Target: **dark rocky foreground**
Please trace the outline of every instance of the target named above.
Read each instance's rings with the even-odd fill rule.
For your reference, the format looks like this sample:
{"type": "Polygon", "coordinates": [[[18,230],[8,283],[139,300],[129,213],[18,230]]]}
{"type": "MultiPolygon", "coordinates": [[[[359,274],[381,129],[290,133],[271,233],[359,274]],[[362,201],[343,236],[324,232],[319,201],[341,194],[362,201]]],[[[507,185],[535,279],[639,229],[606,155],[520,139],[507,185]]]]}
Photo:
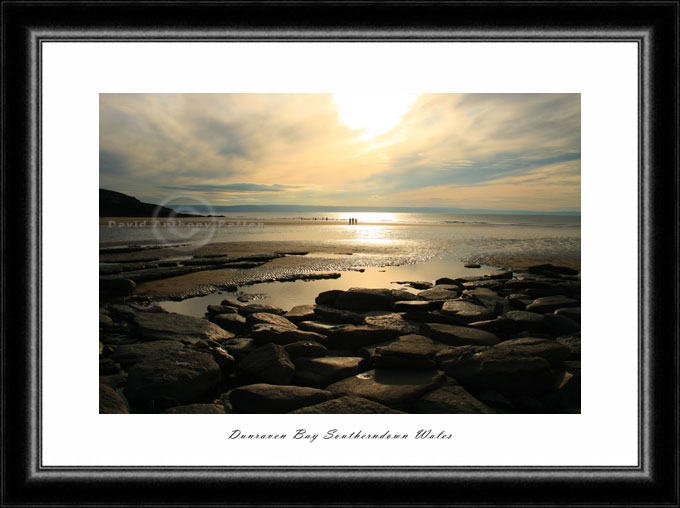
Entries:
{"type": "Polygon", "coordinates": [[[396,289],[355,289],[322,292],[314,305],[297,306],[288,312],[259,302],[247,303],[230,298],[207,308],[206,319],[168,313],[158,306],[140,304],[127,297],[106,297],[100,306],[100,413],[427,413],[580,413],[580,280],[575,269],[540,264],[524,272],[505,271],[483,276],[402,283],[421,290],[416,294],[396,289]]]}

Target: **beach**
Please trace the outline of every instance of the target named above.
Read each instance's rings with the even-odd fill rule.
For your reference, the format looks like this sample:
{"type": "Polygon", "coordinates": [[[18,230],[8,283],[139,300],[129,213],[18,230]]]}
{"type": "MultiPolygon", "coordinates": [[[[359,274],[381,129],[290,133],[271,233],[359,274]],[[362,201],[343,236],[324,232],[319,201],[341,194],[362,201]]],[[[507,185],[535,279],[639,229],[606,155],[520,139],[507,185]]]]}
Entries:
{"type": "Polygon", "coordinates": [[[390,220],[346,224],[344,218],[211,217],[153,221],[142,218],[100,218],[100,413],[574,413],[580,410],[580,218],[542,217],[407,217],[391,214],[390,220]]]}

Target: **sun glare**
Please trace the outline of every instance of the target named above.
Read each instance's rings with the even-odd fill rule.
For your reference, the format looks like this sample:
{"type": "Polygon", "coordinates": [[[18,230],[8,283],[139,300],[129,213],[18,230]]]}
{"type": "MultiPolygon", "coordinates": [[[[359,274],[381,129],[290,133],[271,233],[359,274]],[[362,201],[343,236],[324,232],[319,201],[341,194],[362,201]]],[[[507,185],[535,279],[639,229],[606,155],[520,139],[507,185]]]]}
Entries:
{"type": "Polygon", "coordinates": [[[391,92],[380,93],[372,92],[368,93],[356,92],[341,92],[333,94],[333,102],[338,106],[338,114],[341,121],[351,128],[361,130],[360,139],[369,139],[386,132],[397,126],[401,121],[403,115],[408,111],[418,94],[413,93],[391,92]]]}

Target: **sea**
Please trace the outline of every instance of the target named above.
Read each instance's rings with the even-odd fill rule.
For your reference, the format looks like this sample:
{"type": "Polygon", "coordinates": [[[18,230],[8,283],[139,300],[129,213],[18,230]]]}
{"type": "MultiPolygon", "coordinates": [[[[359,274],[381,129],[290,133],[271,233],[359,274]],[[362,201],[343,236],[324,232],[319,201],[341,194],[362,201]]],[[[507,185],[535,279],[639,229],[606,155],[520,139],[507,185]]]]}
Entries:
{"type": "MultiPolygon", "coordinates": [[[[292,305],[313,303],[314,296],[326,289],[346,289],[353,286],[372,287],[390,287],[393,282],[403,280],[432,280],[442,276],[479,275],[495,268],[484,264],[485,260],[497,257],[529,257],[534,259],[570,258],[579,259],[581,246],[580,215],[516,214],[477,214],[350,212],[244,212],[219,214],[222,217],[186,219],[156,222],[151,219],[100,219],[100,248],[124,245],[178,244],[194,248],[213,243],[240,242],[277,242],[304,245],[310,259],[317,249],[327,251],[329,245],[343,246],[337,254],[341,258],[346,250],[374,249],[388,256],[389,262],[372,262],[369,255],[364,256],[366,266],[363,272],[352,269],[343,270],[340,279],[259,284],[245,287],[239,291],[265,299],[267,303],[289,309],[292,305]],[[483,266],[477,270],[464,268],[464,261],[480,260],[483,266]],[[355,224],[350,224],[350,218],[356,219],[355,224]]],[[[165,302],[167,310],[195,315],[203,315],[206,305],[219,302],[223,297],[218,294],[194,298],[180,302],[165,302]]],[[[352,265],[356,267],[358,259],[355,255],[352,265]]],[[[332,257],[327,253],[316,256],[332,257]]],[[[409,287],[398,288],[412,291],[409,287]]]]}

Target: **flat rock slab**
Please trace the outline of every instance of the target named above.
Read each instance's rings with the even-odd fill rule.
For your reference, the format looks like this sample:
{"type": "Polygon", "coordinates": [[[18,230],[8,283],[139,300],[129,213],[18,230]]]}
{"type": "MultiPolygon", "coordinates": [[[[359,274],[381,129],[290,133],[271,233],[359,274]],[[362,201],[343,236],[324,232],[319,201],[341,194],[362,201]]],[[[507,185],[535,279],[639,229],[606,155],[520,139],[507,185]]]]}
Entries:
{"type": "Polygon", "coordinates": [[[207,313],[212,316],[218,314],[224,314],[235,313],[237,312],[236,308],[230,306],[216,305],[207,305],[207,313]]]}
{"type": "Polygon", "coordinates": [[[295,376],[296,384],[307,386],[320,387],[325,387],[334,382],[356,374],[362,371],[367,359],[362,357],[325,357],[321,358],[297,358],[294,363],[296,369],[295,376]]]}
{"type": "Polygon", "coordinates": [[[347,291],[345,291],[338,295],[334,305],[339,308],[350,310],[368,311],[371,310],[389,310],[393,308],[394,299],[390,289],[355,288],[351,288],[347,291]]]}
{"type": "Polygon", "coordinates": [[[323,344],[327,343],[327,338],[323,335],[316,333],[293,328],[266,324],[257,324],[252,327],[251,332],[252,337],[258,342],[262,343],[267,342],[271,342],[280,345],[285,345],[301,341],[311,341],[323,344]]]}
{"type": "Polygon", "coordinates": [[[521,338],[505,341],[495,347],[498,350],[503,350],[530,356],[536,356],[545,359],[552,365],[557,365],[564,361],[571,354],[571,350],[568,346],[561,344],[554,340],[530,337],[521,338]]]}
{"type": "Polygon", "coordinates": [[[401,314],[385,311],[371,311],[371,312],[364,314],[364,321],[366,325],[379,327],[395,331],[400,335],[416,334],[420,332],[420,323],[406,320],[401,314]]]}
{"type": "Polygon", "coordinates": [[[341,324],[359,324],[363,322],[363,316],[353,311],[326,306],[321,306],[317,305],[314,309],[315,317],[319,320],[341,324]]]}
{"type": "Polygon", "coordinates": [[[296,329],[297,327],[293,322],[282,316],[276,314],[256,312],[248,315],[246,319],[247,325],[251,327],[258,324],[267,324],[296,329]]]}
{"type": "Polygon", "coordinates": [[[545,313],[544,317],[547,328],[556,335],[561,335],[575,333],[580,331],[580,324],[567,317],[550,313],[545,313]]]}
{"type": "Polygon", "coordinates": [[[448,346],[425,336],[412,334],[414,335],[402,336],[395,340],[380,344],[374,347],[361,350],[370,354],[370,359],[375,367],[399,368],[414,369],[435,369],[434,357],[438,352],[447,348],[448,346]]]}
{"type": "Polygon", "coordinates": [[[191,405],[176,406],[163,411],[164,414],[225,414],[225,407],[221,404],[189,404],[191,405]]]}
{"type": "Polygon", "coordinates": [[[291,414],[405,414],[401,411],[398,411],[373,401],[361,397],[353,396],[344,396],[342,397],[299,409],[291,412],[291,414]]]}
{"type": "Polygon", "coordinates": [[[259,303],[250,303],[238,308],[238,313],[244,316],[247,316],[253,313],[268,313],[280,315],[284,315],[284,311],[280,308],[265,304],[259,303]]]}
{"type": "Polygon", "coordinates": [[[241,359],[254,350],[260,345],[253,339],[247,338],[235,338],[222,342],[221,347],[227,351],[231,355],[239,359],[241,359]]]}
{"type": "Polygon", "coordinates": [[[323,345],[317,342],[309,341],[300,341],[283,346],[291,359],[304,357],[308,358],[321,357],[326,356],[327,348],[323,345]]]}
{"type": "Polygon", "coordinates": [[[295,371],[295,367],[284,348],[274,343],[267,343],[248,354],[238,365],[240,370],[258,380],[273,384],[285,385],[290,382],[295,371]]]}
{"type": "Polygon", "coordinates": [[[427,394],[414,403],[414,413],[427,414],[494,414],[495,411],[479,400],[474,397],[461,386],[444,386],[427,394]]]}
{"type": "Polygon", "coordinates": [[[416,300],[411,300],[407,301],[396,301],[394,305],[396,312],[413,312],[415,311],[426,312],[430,309],[430,304],[428,301],[416,300]]]}
{"type": "Polygon", "coordinates": [[[134,315],[134,321],[138,327],[137,333],[144,338],[151,340],[172,340],[194,342],[201,340],[223,340],[233,338],[234,334],[204,319],[173,313],[150,313],[142,312],[134,315]]]}
{"type": "Polygon", "coordinates": [[[441,312],[446,315],[451,316],[466,323],[481,321],[492,319],[496,316],[493,313],[483,306],[464,300],[447,300],[442,307],[441,312]]]}
{"type": "Polygon", "coordinates": [[[211,317],[212,321],[223,329],[237,333],[242,332],[248,329],[245,318],[237,313],[228,313],[218,314],[211,317]]]}
{"type": "Polygon", "coordinates": [[[503,349],[496,346],[491,347],[475,346],[463,346],[451,348],[438,354],[435,359],[439,368],[443,370],[465,388],[470,389],[490,389],[495,390],[510,398],[522,395],[535,395],[544,394],[552,390],[554,386],[554,376],[548,361],[536,356],[530,356],[508,349],[503,349]]]}
{"type": "Polygon", "coordinates": [[[322,321],[303,321],[298,324],[298,328],[301,330],[308,331],[321,334],[321,335],[328,336],[329,333],[336,328],[341,325],[338,323],[322,321]]]}
{"type": "Polygon", "coordinates": [[[99,388],[99,414],[128,414],[129,412],[125,403],[125,402],[116,391],[108,385],[100,383],[99,388]]]}
{"type": "Polygon", "coordinates": [[[344,349],[352,351],[357,351],[362,348],[377,343],[396,338],[400,334],[397,331],[379,327],[375,327],[367,325],[358,326],[354,325],[345,325],[336,328],[329,333],[329,340],[332,346],[337,349],[344,349]]]}
{"type": "Polygon", "coordinates": [[[581,320],[581,307],[574,307],[570,308],[558,308],[553,312],[557,315],[566,317],[580,324],[581,320]]]}
{"type": "Polygon", "coordinates": [[[329,290],[320,293],[315,299],[315,303],[319,305],[334,305],[336,300],[338,296],[344,292],[343,290],[329,290]]]}
{"type": "Polygon", "coordinates": [[[111,357],[114,361],[119,363],[126,368],[135,364],[143,360],[147,357],[158,354],[167,353],[184,349],[184,345],[180,342],[164,340],[117,346],[111,357]]]}
{"type": "Polygon", "coordinates": [[[460,293],[457,286],[449,285],[438,285],[434,287],[434,288],[422,291],[417,294],[418,298],[429,301],[449,300],[458,297],[460,293]]]}
{"type": "Polygon", "coordinates": [[[417,295],[408,291],[401,289],[391,289],[392,295],[395,302],[395,310],[396,308],[396,303],[404,301],[415,301],[419,300],[417,295]]]}
{"type": "Polygon", "coordinates": [[[303,321],[308,321],[313,319],[315,314],[314,311],[314,306],[310,305],[299,305],[294,307],[289,311],[284,314],[284,317],[296,324],[303,321]]]}
{"type": "Polygon", "coordinates": [[[131,403],[138,403],[163,397],[174,399],[181,403],[190,403],[195,402],[202,396],[216,388],[220,381],[221,375],[220,367],[214,360],[212,355],[195,351],[186,348],[181,350],[162,352],[146,357],[131,368],[128,373],[128,380],[125,390],[125,395],[131,403]]]}
{"type": "Polygon", "coordinates": [[[544,315],[531,312],[516,310],[504,313],[503,317],[514,321],[516,330],[521,330],[529,332],[538,332],[547,331],[544,315]]]}
{"type": "Polygon", "coordinates": [[[336,397],[347,395],[353,395],[369,399],[397,410],[409,411],[413,402],[425,393],[433,390],[444,384],[446,380],[446,376],[443,372],[434,370],[375,369],[340,381],[330,385],[326,388],[336,397]]]}
{"type": "Polygon", "coordinates": [[[229,402],[235,411],[240,413],[259,414],[286,413],[305,407],[321,403],[333,398],[329,391],[306,387],[273,385],[269,384],[254,384],[236,388],[229,393],[229,402]]]}
{"type": "Polygon", "coordinates": [[[561,336],[556,339],[556,342],[569,348],[571,352],[567,358],[569,360],[581,360],[581,337],[580,333],[568,335],[561,336]]]}
{"type": "Polygon", "coordinates": [[[539,313],[551,313],[560,308],[576,307],[580,307],[580,301],[560,295],[556,295],[554,296],[548,296],[537,298],[529,305],[526,308],[527,311],[539,313]]]}
{"type": "Polygon", "coordinates": [[[500,341],[496,335],[490,332],[477,328],[438,323],[426,323],[424,326],[426,334],[445,344],[453,346],[472,345],[487,346],[491,346],[499,343],[500,341]]]}

